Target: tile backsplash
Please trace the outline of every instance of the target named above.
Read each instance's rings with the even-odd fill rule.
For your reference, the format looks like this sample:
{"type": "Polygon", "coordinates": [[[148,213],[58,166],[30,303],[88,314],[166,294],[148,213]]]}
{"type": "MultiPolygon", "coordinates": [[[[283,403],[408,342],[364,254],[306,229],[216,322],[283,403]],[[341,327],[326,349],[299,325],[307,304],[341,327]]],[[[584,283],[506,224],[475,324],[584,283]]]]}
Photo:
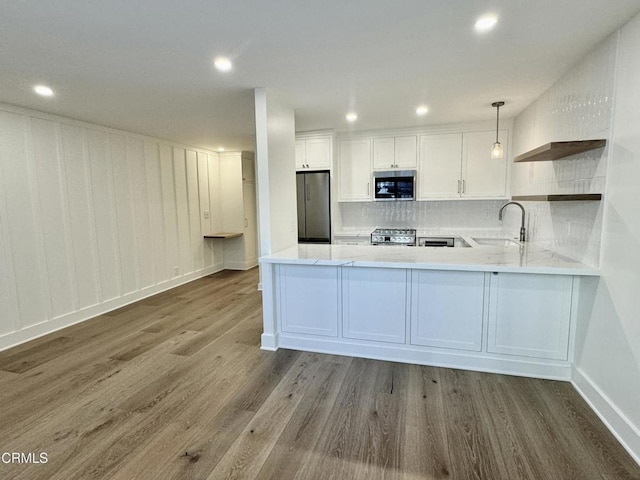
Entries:
{"type": "Polygon", "coordinates": [[[457,200],[450,201],[376,202],[359,202],[339,203],[342,222],[342,226],[337,226],[337,231],[371,231],[377,227],[390,228],[415,228],[421,231],[428,232],[450,231],[454,232],[459,230],[470,231],[502,230],[503,224],[498,219],[498,211],[505,201],[501,200],[471,201],[457,200]]]}

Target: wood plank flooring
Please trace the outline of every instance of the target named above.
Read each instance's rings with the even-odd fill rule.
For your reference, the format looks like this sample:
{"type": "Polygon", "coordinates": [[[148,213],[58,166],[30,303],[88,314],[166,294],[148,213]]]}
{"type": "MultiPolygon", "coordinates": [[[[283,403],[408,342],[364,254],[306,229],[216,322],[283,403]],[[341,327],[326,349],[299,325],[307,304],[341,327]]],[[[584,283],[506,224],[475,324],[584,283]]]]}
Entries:
{"type": "Polygon", "coordinates": [[[407,480],[430,479],[574,479],[587,480],[640,479],[640,467],[636,465],[568,383],[292,351],[264,352],[259,349],[261,326],[261,303],[256,269],[246,272],[221,272],[4,352],[0,352],[0,452],[48,453],[47,464],[0,464],[0,480],[105,479],[301,479],[390,479],[407,480]]]}

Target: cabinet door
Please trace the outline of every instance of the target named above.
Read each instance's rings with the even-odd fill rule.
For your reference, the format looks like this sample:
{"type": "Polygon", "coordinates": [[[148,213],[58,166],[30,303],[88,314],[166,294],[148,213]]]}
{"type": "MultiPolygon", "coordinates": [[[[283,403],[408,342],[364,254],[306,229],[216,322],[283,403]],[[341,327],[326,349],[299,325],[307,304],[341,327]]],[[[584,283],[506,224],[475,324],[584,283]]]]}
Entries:
{"type": "Polygon", "coordinates": [[[292,333],[298,333],[336,337],[338,333],[338,267],[325,266],[279,265],[277,272],[279,293],[278,298],[278,308],[282,331],[292,333]]]}
{"type": "Polygon", "coordinates": [[[330,138],[314,138],[306,140],[306,164],[308,169],[331,169],[331,142],[330,138]]]}
{"type": "Polygon", "coordinates": [[[572,283],[574,277],[561,275],[494,273],[490,277],[489,323],[488,352],[493,353],[508,354],[560,360],[567,360],[571,309],[572,283]]]}
{"type": "Polygon", "coordinates": [[[389,137],[385,138],[373,138],[373,168],[376,169],[387,170],[395,167],[395,143],[393,137],[389,137]]]}
{"type": "Polygon", "coordinates": [[[462,176],[463,184],[462,197],[506,197],[506,186],[508,154],[508,131],[500,131],[499,138],[504,150],[504,157],[500,159],[492,159],[490,155],[491,148],[495,140],[495,132],[475,132],[463,134],[463,172],[462,176]]]}
{"type": "Polygon", "coordinates": [[[417,185],[418,191],[418,199],[441,198],[460,198],[462,145],[462,134],[429,135],[420,136],[420,154],[417,185]]]}
{"type": "Polygon", "coordinates": [[[301,170],[306,168],[306,144],[304,139],[300,140],[295,140],[295,166],[296,170],[301,170]]]}
{"type": "Polygon", "coordinates": [[[482,351],[482,336],[485,272],[467,272],[424,270],[414,270],[412,284],[411,333],[411,344],[418,345],[476,351],[482,351]]]}
{"type": "Polygon", "coordinates": [[[256,185],[252,182],[243,182],[244,223],[243,238],[245,249],[245,262],[252,264],[257,261],[257,224],[256,191],[256,185]]]}
{"type": "Polygon", "coordinates": [[[405,343],[405,339],[407,308],[407,272],[403,269],[343,267],[342,271],[343,325],[343,337],[347,338],[398,343],[405,343]]]}
{"type": "Polygon", "coordinates": [[[417,163],[417,136],[414,136],[395,137],[395,164],[397,168],[415,168],[417,163]]]}
{"type": "Polygon", "coordinates": [[[365,201],[371,199],[371,191],[370,187],[371,177],[371,140],[367,138],[365,139],[356,139],[342,140],[340,143],[339,174],[339,195],[340,201],[365,201]]]}

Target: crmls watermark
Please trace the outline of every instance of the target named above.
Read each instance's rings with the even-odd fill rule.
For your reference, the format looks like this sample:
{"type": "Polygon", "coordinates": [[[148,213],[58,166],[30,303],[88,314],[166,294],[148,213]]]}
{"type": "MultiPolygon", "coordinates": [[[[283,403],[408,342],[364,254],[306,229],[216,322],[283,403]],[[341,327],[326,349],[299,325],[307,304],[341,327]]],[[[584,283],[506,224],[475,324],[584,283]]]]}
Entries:
{"type": "Polygon", "coordinates": [[[26,453],[22,452],[3,452],[0,456],[1,462],[5,464],[46,464],[48,461],[48,454],[45,452],[36,453],[38,452],[30,452],[26,453]]]}

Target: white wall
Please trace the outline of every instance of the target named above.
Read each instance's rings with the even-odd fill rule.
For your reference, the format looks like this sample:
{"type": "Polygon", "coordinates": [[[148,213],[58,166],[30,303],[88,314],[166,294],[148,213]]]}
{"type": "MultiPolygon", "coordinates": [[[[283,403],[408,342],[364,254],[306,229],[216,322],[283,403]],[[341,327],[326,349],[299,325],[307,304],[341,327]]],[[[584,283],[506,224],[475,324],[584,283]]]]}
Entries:
{"type": "Polygon", "coordinates": [[[218,164],[217,154],[170,144],[146,137],[0,104],[0,349],[61,328],[187,281],[212,273],[222,268],[222,251],[216,244],[201,237],[217,220],[216,192],[218,164]],[[200,210],[201,202],[214,214],[205,221],[200,210]]]}
{"type": "Polygon", "coordinates": [[[295,164],[295,123],[293,109],[273,91],[257,88],[255,92],[256,130],[256,156],[260,241],[260,255],[265,255],[297,244],[297,226],[295,164]]]}
{"type": "Polygon", "coordinates": [[[640,214],[638,210],[640,174],[640,57],[640,14],[621,29],[616,63],[614,115],[606,193],[604,204],[603,239],[601,261],[602,276],[596,288],[591,315],[578,332],[575,382],[640,463],[640,329],[640,303],[637,298],[640,291],[640,214]]]}
{"type": "MultiPolygon", "coordinates": [[[[615,64],[617,42],[615,34],[601,44],[570,70],[564,76],[514,119],[514,157],[551,141],[558,141],[609,138],[614,92],[613,72],[615,64]]],[[[590,265],[597,266],[599,260],[602,225],[603,204],[599,202],[526,202],[528,230],[528,240],[547,246],[560,253],[590,265]]],[[[558,161],[516,163],[512,165],[511,194],[516,195],[568,193],[604,193],[609,148],[603,148],[558,161]]]]}
{"type": "Polygon", "coordinates": [[[513,194],[604,192],[603,202],[526,202],[531,238],[548,245],[555,250],[589,264],[600,266],[602,277],[587,281],[581,292],[581,306],[577,328],[573,383],[635,459],[640,464],[640,323],[640,305],[636,299],[640,290],[640,215],[637,210],[640,173],[640,72],[640,15],[592,51],[560,80],[515,119],[515,155],[550,141],[604,138],[608,139],[608,147],[559,161],[516,164],[512,171],[513,194]]]}

